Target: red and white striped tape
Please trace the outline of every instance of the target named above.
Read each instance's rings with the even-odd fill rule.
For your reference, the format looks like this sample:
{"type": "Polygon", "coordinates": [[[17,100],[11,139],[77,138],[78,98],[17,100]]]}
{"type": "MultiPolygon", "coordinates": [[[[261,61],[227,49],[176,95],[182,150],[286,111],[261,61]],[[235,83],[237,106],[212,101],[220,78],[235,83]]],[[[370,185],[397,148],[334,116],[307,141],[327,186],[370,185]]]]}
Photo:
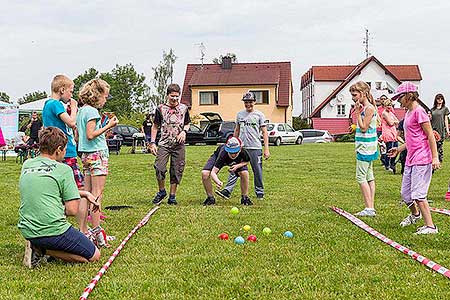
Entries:
{"type": "Polygon", "coordinates": [[[431,269],[437,272],[450,279],[450,270],[436,263],[414,251],[407,248],[390,239],[378,232],[356,217],[349,213],[344,210],[337,207],[331,207],[332,210],[338,214],[346,218],[354,224],[362,229],[368,233],[374,236],[386,244],[396,249],[409,256],[413,259],[421,263],[431,269]]]}
{"type": "Polygon", "coordinates": [[[138,230],[146,224],[151,216],[159,209],[159,206],[156,206],[148,212],[140,222],[135,227],[121,243],[118,247],[113,253],[108,260],[99,271],[95,277],[91,281],[82,294],[79,299],[82,300],[86,300],[90,294],[97,284],[100,279],[108,269],[112,263],[118,255],[128,241],[136,232],[138,230]]]}
{"type": "Polygon", "coordinates": [[[449,209],[435,208],[430,208],[430,211],[433,212],[439,213],[443,214],[448,215],[450,216],[450,211],[449,209]]]}

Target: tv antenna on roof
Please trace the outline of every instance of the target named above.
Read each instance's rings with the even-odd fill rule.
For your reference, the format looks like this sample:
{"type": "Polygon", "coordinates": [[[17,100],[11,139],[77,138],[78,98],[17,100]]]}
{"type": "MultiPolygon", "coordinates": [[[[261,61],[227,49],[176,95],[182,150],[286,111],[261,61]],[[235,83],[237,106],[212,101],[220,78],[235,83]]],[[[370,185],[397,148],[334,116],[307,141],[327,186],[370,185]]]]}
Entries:
{"type": "Polygon", "coordinates": [[[369,45],[370,35],[369,31],[366,27],[365,29],[365,36],[363,42],[363,43],[365,46],[365,55],[367,59],[371,54],[369,49],[369,45]]]}
{"type": "Polygon", "coordinates": [[[206,48],[202,41],[201,43],[197,44],[195,44],[199,47],[200,53],[201,68],[203,69],[204,59],[206,52],[206,48]]]}

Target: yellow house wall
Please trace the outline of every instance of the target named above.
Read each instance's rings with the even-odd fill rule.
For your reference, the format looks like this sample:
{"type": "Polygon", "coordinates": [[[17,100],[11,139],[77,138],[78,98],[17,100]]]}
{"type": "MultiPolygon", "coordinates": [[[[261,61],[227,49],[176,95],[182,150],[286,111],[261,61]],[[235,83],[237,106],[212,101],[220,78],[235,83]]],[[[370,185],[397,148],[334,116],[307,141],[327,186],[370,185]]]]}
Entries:
{"type": "Polygon", "coordinates": [[[290,106],[288,107],[276,107],[276,89],[275,85],[257,85],[255,86],[200,86],[192,87],[192,104],[190,113],[191,117],[198,115],[203,112],[212,112],[219,113],[224,121],[234,121],[238,111],[245,109],[244,104],[241,100],[244,93],[250,90],[269,90],[269,104],[256,104],[254,109],[261,111],[270,122],[285,122],[285,110],[288,123],[292,124],[292,99],[289,100],[290,106]],[[218,105],[199,105],[199,91],[218,91],[219,96],[218,101],[218,105]]]}

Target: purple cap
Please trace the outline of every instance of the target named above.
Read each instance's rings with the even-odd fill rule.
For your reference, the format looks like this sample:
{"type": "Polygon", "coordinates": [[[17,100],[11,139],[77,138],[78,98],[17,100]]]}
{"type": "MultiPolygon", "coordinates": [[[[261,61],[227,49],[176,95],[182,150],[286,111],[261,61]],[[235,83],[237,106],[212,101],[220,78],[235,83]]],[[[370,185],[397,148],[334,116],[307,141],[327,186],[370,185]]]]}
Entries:
{"type": "Polygon", "coordinates": [[[414,84],[412,82],[406,81],[399,85],[396,90],[394,95],[393,95],[391,99],[393,100],[397,100],[398,98],[404,94],[411,92],[416,92],[418,91],[418,87],[414,84]]]}

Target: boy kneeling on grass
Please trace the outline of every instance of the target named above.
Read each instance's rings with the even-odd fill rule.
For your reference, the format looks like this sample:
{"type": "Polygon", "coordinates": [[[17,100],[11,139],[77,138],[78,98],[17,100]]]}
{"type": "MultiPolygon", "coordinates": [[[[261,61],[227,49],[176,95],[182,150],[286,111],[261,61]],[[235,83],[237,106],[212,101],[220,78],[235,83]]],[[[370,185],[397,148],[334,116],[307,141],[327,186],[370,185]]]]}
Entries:
{"type": "Polygon", "coordinates": [[[100,253],[97,247],[82,233],[76,229],[67,221],[66,216],[75,216],[79,210],[80,196],[86,198],[98,210],[98,205],[95,198],[90,192],[78,190],[71,167],[61,163],[64,159],[68,139],[62,131],[55,127],[48,127],[41,130],[39,135],[41,156],[27,160],[23,165],[19,182],[19,186],[21,198],[18,227],[26,241],[25,255],[23,261],[24,265],[30,268],[37,267],[45,255],[71,262],[93,262],[99,260],[100,253]]]}
{"type": "Polygon", "coordinates": [[[250,158],[246,150],[241,149],[242,143],[237,137],[232,137],[227,142],[227,143],[218,147],[208,160],[202,171],[202,180],[207,196],[206,200],[203,203],[203,205],[214,205],[215,201],[211,179],[215,182],[218,188],[223,187],[223,182],[218,178],[217,174],[225,165],[230,166],[229,172],[236,174],[236,176],[240,177],[241,183],[241,205],[251,205],[253,204],[248,196],[249,176],[247,165],[250,160],[250,158]]]}

